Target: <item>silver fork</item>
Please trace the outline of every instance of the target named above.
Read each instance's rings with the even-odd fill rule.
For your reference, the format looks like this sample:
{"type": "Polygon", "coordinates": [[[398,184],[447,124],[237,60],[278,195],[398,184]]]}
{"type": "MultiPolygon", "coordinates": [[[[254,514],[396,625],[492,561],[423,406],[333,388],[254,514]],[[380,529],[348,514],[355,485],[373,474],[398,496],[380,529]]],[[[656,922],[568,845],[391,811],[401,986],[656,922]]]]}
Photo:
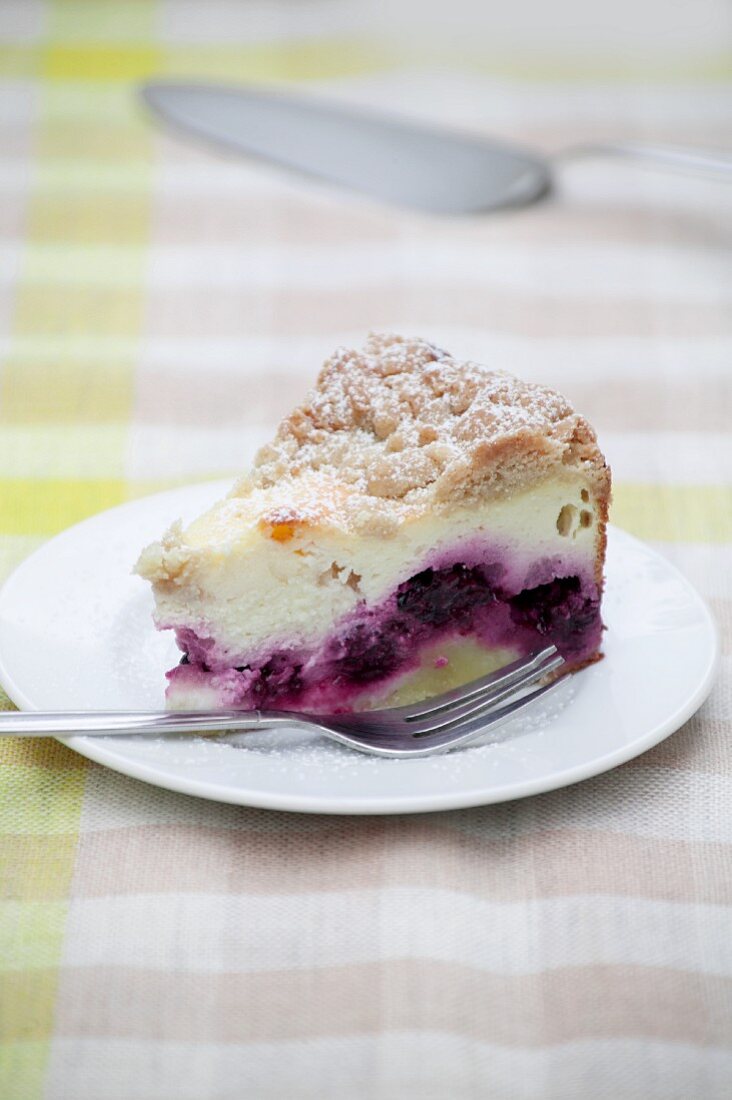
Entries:
{"type": "Polygon", "coordinates": [[[461,746],[517,715],[557,686],[557,682],[539,683],[564,663],[553,645],[470,683],[414,705],[339,715],[325,715],[270,711],[160,712],[11,712],[0,714],[0,736],[140,735],[158,737],[171,734],[252,731],[287,726],[315,732],[357,751],[389,758],[408,758],[435,755],[461,746]]]}

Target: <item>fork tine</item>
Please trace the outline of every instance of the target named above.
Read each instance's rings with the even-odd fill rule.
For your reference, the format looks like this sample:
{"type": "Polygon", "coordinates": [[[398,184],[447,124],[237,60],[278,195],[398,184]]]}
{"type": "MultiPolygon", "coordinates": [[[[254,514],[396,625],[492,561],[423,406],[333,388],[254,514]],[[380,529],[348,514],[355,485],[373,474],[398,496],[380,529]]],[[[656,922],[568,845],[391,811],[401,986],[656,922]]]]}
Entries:
{"type": "MultiPolygon", "coordinates": [[[[527,668],[522,675],[514,677],[510,683],[496,691],[490,691],[477,698],[470,698],[462,705],[456,706],[446,713],[444,719],[436,724],[431,724],[431,715],[427,715],[427,726],[421,719],[418,731],[415,725],[415,733],[418,737],[452,729],[471,718],[487,715],[507,699],[517,694],[522,688],[529,687],[549,673],[555,671],[564,663],[564,659],[558,654],[545,663],[527,668]]],[[[415,719],[407,719],[411,722],[415,719]]]]}
{"type": "Polygon", "coordinates": [[[393,715],[399,715],[405,722],[429,717],[454,708],[508,686],[523,676],[525,672],[541,666],[557,653],[556,647],[552,645],[540,651],[534,652],[474,681],[420,702],[389,711],[393,715]]]}
{"type": "Polygon", "coordinates": [[[536,687],[522,697],[488,713],[474,716],[463,724],[459,724],[451,730],[442,729],[439,733],[433,735],[415,736],[415,743],[424,747],[425,754],[464,745],[479,736],[511,719],[533,704],[540,698],[563,686],[563,678],[536,687]]]}
{"type": "MultiPolygon", "coordinates": [[[[422,737],[418,736],[418,731],[405,725],[403,720],[392,727],[380,725],[366,729],[343,720],[352,716],[339,717],[338,726],[314,723],[321,733],[353,749],[380,757],[410,759],[441,754],[466,744],[481,734],[501,724],[535,702],[539,698],[558,688],[563,681],[555,681],[536,688],[522,697],[490,712],[487,716],[474,716],[460,723],[456,729],[422,737]]],[[[360,717],[370,712],[362,712],[360,717]]]]}

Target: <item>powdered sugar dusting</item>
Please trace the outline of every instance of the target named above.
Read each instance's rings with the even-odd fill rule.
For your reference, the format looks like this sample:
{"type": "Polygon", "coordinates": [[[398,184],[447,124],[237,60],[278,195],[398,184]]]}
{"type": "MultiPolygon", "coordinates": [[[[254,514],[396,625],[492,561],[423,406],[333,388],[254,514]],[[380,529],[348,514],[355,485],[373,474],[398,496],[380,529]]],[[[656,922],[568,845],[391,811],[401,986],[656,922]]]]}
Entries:
{"type": "Polygon", "coordinates": [[[326,362],[310,398],[282,422],[273,442],[260,449],[252,474],[235,488],[233,496],[247,496],[256,491],[314,477],[335,481],[348,490],[342,504],[356,526],[367,526],[427,505],[438,507],[470,495],[503,494],[563,466],[581,466],[606,491],[606,469],[592,429],[561,395],[541,385],[524,382],[501,370],[489,370],[475,363],[455,360],[446,352],[421,339],[372,334],[363,351],[341,348],[326,362]]]}

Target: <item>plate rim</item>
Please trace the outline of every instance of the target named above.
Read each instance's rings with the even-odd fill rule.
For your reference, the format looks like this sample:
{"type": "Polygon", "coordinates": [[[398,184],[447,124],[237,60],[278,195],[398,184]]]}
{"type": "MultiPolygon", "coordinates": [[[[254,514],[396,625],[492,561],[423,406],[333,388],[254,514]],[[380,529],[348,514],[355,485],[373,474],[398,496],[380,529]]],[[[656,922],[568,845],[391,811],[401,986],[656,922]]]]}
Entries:
{"type": "MultiPolygon", "coordinates": [[[[699,709],[710,693],[717,673],[720,657],[719,630],[706,601],[676,565],[642,540],[610,523],[611,531],[661,560],[665,568],[677,577],[696,601],[708,633],[709,649],[706,667],[695,689],[677,710],[641,736],[605,754],[550,774],[494,788],[484,787],[434,794],[370,796],[354,802],[352,797],[290,794],[244,787],[216,786],[212,782],[161,774],[157,767],[142,761],[122,761],[104,748],[104,743],[84,734],[56,739],[82,756],[128,777],[174,792],[217,802],[286,812],[357,816],[422,813],[468,808],[511,801],[563,788],[607,772],[646,752],[675,732],[699,709]]],[[[190,483],[128,501],[90,516],[47,539],[16,566],[0,588],[0,614],[5,599],[26,569],[35,565],[35,559],[48,552],[56,541],[91,525],[101,517],[133,510],[143,501],[149,504],[200,488],[214,492],[221,486],[230,487],[230,479],[216,479],[190,483]]],[[[36,710],[26,692],[15,682],[0,649],[0,683],[13,703],[21,710],[36,710]]]]}

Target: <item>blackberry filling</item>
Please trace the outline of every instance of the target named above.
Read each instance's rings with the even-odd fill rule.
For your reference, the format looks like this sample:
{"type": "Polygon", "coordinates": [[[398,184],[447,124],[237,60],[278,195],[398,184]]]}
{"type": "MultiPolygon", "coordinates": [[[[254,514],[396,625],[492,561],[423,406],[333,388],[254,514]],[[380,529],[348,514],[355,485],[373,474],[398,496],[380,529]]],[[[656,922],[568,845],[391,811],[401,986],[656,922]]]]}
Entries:
{"type": "Polygon", "coordinates": [[[451,622],[458,626],[463,622],[471,619],[477,608],[493,602],[495,596],[485,570],[480,566],[469,567],[462,564],[456,564],[449,568],[438,570],[429,568],[417,574],[397,589],[397,605],[400,610],[427,625],[438,627],[451,622]]]}
{"type": "Polygon", "coordinates": [[[534,630],[543,637],[550,636],[555,645],[575,648],[581,643],[583,634],[596,622],[599,610],[599,598],[583,592],[580,577],[558,578],[548,583],[523,591],[509,601],[512,621],[517,624],[534,630]]]}
{"type": "Polygon", "coordinates": [[[302,691],[304,685],[301,675],[302,666],[294,661],[291,654],[284,652],[274,654],[259,670],[259,677],[253,686],[253,690],[258,701],[263,702],[267,700],[296,695],[302,691]]]}
{"type": "Polygon", "coordinates": [[[332,655],[334,672],[338,679],[353,683],[367,683],[393,673],[408,662],[414,647],[414,633],[406,622],[394,618],[380,623],[358,623],[341,639],[336,644],[336,653],[332,655]]]}

